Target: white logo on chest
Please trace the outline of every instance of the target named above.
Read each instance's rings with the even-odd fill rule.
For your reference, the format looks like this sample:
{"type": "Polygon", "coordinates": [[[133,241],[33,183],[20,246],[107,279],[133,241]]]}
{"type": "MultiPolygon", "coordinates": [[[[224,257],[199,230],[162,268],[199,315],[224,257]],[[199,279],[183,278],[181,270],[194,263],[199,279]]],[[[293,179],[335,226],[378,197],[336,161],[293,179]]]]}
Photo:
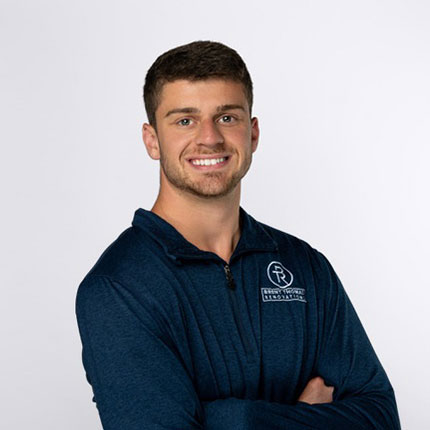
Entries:
{"type": "Polygon", "coordinates": [[[270,281],[275,285],[280,288],[286,288],[292,285],[294,279],[293,274],[280,263],[281,262],[273,261],[267,266],[267,274],[270,281]]]}
{"type": "Polygon", "coordinates": [[[292,272],[287,269],[279,261],[272,261],[267,268],[267,275],[270,281],[275,287],[261,287],[261,293],[263,302],[288,302],[297,301],[306,303],[306,294],[305,289],[299,286],[295,287],[290,287],[293,283],[294,279],[292,272]]]}

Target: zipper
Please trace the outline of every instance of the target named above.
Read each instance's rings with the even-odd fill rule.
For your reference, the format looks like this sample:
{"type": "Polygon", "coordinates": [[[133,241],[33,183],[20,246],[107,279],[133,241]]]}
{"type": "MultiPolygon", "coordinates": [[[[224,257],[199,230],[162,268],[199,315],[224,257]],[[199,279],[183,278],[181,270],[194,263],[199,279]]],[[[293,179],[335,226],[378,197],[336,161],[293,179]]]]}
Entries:
{"type": "Polygon", "coordinates": [[[245,331],[242,321],[237,303],[237,298],[234,292],[236,290],[236,286],[229,264],[224,264],[224,270],[226,277],[227,282],[227,286],[229,291],[233,308],[233,312],[235,321],[238,327],[240,336],[247,356],[251,355],[252,351],[251,349],[251,345],[245,331]]]}
{"type": "Polygon", "coordinates": [[[224,270],[226,275],[227,281],[227,285],[230,290],[235,290],[236,288],[236,286],[230,269],[229,264],[225,264],[224,266],[224,270]]]}

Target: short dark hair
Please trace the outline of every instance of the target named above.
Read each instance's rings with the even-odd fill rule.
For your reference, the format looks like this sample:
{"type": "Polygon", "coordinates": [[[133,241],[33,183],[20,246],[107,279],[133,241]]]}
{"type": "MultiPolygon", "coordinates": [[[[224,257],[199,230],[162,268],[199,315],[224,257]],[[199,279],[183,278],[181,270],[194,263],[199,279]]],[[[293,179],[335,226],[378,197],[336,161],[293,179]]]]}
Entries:
{"type": "Polygon", "coordinates": [[[179,79],[184,79],[192,81],[216,78],[231,80],[242,83],[251,114],[253,99],[253,85],[250,75],[244,62],[238,53],[233,49],[219,42],[207,41],[196,41],[172,49],[160,55],[148,70],[145,81],[143,98],[149,123],[155,127],[156,123],[155,114],[159,104],[159,99],[163,85],[168,82],[172,82],[179,79]]]}

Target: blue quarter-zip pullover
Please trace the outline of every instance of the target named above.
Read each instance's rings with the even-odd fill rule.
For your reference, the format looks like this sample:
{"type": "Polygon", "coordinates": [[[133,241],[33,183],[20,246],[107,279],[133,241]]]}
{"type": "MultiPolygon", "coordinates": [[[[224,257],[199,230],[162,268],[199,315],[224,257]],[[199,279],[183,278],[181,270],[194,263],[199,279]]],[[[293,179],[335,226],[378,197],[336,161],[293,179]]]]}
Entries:
{"type": "Polygon", "coordinates": [[[395,430],[400,427],[393,389],[338,278],[326,258],[302,240],[256,221],[240,207],[241,237],[228,263],[214,253],[201,250],[189,242],[171,225],[153,212],[137,209],[132,224],[106,250],[78,287],[76,310],[83,347],[83,362],[104,429],[109,430],[189,430],[193,429],[232,430],[376,429],[395,430]],[[296,401],[309,380],[318,375],[335,388],[332,403],[310,405],[296,401]]]}

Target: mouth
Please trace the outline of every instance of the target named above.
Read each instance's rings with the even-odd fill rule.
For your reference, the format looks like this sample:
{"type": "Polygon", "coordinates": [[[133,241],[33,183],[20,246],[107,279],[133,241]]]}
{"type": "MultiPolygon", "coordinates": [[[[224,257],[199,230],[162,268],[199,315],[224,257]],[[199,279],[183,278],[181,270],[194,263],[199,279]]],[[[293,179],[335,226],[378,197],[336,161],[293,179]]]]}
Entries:
{"type": "Polygon", "coordinates": [[[225,155],[223,156],[201,157],[191,158],[187,160],[192,166],[194,168],[198,170],[204,170],[202,171],[219,169],[223,167],[227,164],[231,156],[225,155]]]}

